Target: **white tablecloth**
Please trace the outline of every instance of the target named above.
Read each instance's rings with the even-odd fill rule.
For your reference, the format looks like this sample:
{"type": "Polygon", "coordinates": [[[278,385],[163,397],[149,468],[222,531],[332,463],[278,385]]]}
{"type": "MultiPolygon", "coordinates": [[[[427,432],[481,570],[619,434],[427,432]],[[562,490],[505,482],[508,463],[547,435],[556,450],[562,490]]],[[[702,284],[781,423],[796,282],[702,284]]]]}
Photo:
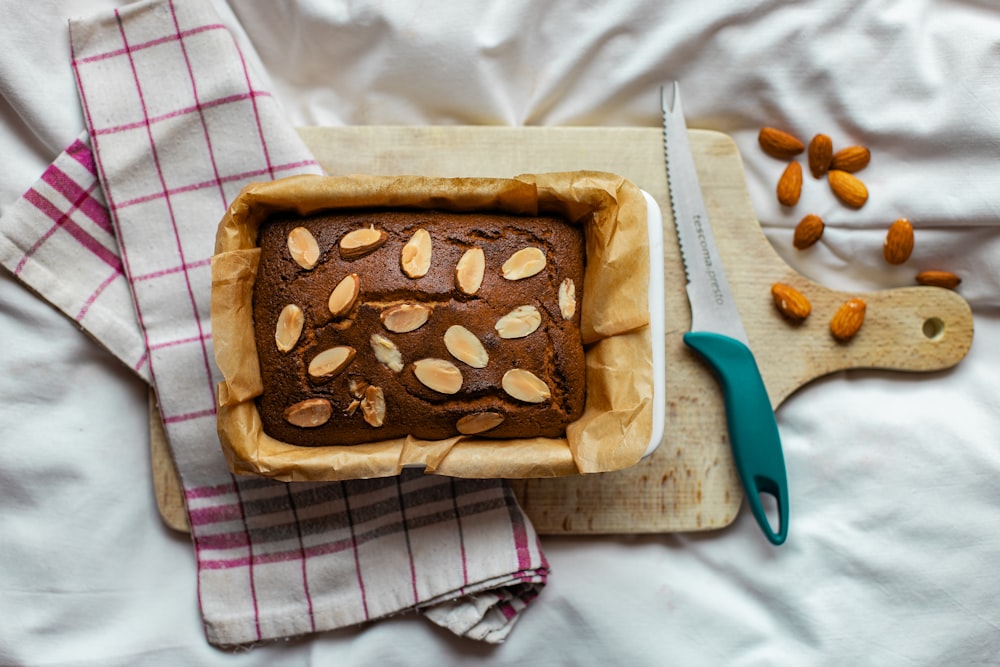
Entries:
{"type": "MultiPolygon", "coordinates": [[[[242,24],[294,125],[441,124],[659,126],[658,87],[667,78],[681,79],[689,126],[729,132],[741,149],[755,212],[776,249],[799,272],[830,287],[865,291],[911,284],[917,269],[943,267],[963,276],[959,291],[972,304],[977,334],[968,357],[953,370],[919,376],[860,370],[824,378],[792,396],[778,411],[791,490],[792,530],[786,546],[770,547],[746,510],[727,530],[699,534],[542,539],[552,570],[547,586],[500,648],[456,638],[414,615],[232,654],[208,646],[197,613],[195,565],[189,540],[160,523],[150,482],[145,384],[5,271],[0,276],[0,664],[103,665],[162,664],[481,664],[874,665],[996,664],[1000,657],[1000,531],[996,530],[1000,498],[1000,352],[995,342],[1000,331],[1000,12],[983,2],[742,3],[567,2],[260,2],[218,3],[228,22],[242,24]],[[873,196],[862,210],[846,209],[808,175],[801,206],[783,211],[772,192],[783,164],[760,153],[755,136],[764,124],[793,130],[805,139],[823,131],[838,145],[865,144],[874,158],[862,175],[873,196]],[[889,267],[880,256],[886,226],[903,215],[917,228],[917,249],[905,267],[889,267]],[[791,233],[806,205],[829,225],[820,245],[805,253],[792,250],[791,233]]],[[[4,2],[1,43],[0,216],[84,128],[69,61],[66,19],[120,4],[107,0],[4,2]]]]}

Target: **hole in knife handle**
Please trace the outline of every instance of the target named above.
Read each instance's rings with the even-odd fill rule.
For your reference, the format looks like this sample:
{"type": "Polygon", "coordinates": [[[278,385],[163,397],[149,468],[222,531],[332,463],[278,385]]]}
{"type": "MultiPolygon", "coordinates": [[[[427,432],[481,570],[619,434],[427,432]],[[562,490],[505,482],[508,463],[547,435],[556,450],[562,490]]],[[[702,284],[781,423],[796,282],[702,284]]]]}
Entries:
{"type": "Polygon", "coordinates": [[[772,493],[765,491],[758,491],[758,497],[765,516],[774,533],[779,533],[781,528],[780,523],[780,515],[777,497],[772,493]]]}
{"type": "Polygon", "coordinates": [[[770,543],[776,546],[784,544],[788,531],[788,506],[787,489],[783,489],[777,481],[765,475],[753,475],[754,495],[748,492],[748,499],[752,513],[770,543]]]}
{"type": "Polygon", "coordinates": [[[939,340],[944,334],[946,328],[944,321],[937,317],[930,317],[924,321],[922,328],[924,336],[930,340],[939,340]]]}

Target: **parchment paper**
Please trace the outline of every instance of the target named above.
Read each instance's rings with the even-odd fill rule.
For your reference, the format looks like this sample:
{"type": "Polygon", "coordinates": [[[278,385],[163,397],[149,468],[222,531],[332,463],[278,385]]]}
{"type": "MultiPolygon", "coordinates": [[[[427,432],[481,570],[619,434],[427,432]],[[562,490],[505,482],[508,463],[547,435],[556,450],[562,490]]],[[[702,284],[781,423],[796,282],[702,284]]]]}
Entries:
{"type": "Polygon", "coordinates": [[[548,477],[615,470],[635,464],[646,451],[652,431],[653,370],[648,304],[649,260],[646,206],[640,190],[628,180],[612,174],[582,171],[524,175],[512,179],[355,176],[298,176],[245,186],[220,223],[213,260],[211,313],[216,361],[225,379],[218,387],[218,429],[222,448],[233,473],[254,474],[286,481],[328,481],[397,475],[404,466],[423,466],[426,472],[467,478],[509,478],[548,477]],[[264,434],[254,399],[263,391],[253,330],[252,294],[261,252],[256,246],[257,229],[274,213],[285,210],[307,215],[327,209],[356,208],[418,208],[454,211],[491,211],[530,215],[556,213],[583,227],[587,258],[581,308],[581,332],[585,345],[587,394],[584,414],[567,428],[566,438],[493,439],[463,435],[434,442],[407,438],[347,446],[304,447],[281,442],[264,434]]]}

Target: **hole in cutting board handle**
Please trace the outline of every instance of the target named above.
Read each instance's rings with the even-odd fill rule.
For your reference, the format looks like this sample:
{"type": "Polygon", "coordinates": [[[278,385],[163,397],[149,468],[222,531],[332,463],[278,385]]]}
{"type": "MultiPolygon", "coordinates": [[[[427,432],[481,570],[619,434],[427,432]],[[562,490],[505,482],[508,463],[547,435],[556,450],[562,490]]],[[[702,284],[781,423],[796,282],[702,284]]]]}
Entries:
{"type": "Polygon", "coordinates": [[[922,329],[924,336],[930,340],[938,340],[943,336],[946,328],[944,321],[937,317],[930,317],[924,321],[922,329]]]}

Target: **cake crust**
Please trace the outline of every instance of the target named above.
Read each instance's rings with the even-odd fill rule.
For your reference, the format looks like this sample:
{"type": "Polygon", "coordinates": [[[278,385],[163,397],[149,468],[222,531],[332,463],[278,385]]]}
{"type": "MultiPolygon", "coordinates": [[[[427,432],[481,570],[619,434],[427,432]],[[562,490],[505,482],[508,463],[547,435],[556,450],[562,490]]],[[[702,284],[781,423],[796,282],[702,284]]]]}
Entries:
{"type": "Polygon", "coordinates": [[[579,329],[585,259],[583,230],[558,217],[410,210],[351,210],[305,216],[278,214],[261,225],[258,237],[261,257],[253,293],[254,333],[264,391],[256,400],[265,433],[281,441],[300,446],[350,445],[411,436],[431,441],[480,432],[491,438],[564,437],[566,426],[584,413],[586,378],[584,352],[579,329]],[[477,289],[465,270],[457,278],[456,267],[476,264],[476,248],[482,251],[483,276],[477,289]],[[299,308],[301,323],[281,317],[299,308]],[[525,370],[542,384],[517,382],[525,376],[525,370]],[[304,238],[303,228],[314,241],[319,255],[304,238]],[[540,253],[544,264],[535,274],[540,253]]]}

